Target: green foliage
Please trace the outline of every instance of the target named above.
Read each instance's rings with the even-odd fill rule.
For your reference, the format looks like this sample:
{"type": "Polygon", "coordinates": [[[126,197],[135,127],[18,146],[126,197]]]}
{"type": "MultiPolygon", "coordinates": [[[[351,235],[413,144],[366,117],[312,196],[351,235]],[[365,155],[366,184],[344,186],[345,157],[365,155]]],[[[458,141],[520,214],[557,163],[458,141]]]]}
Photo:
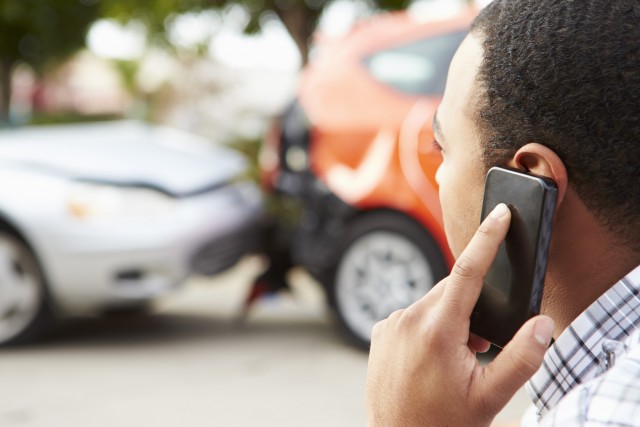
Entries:
{"type": "Polygon", "coordinates": [[[391,11],[392,10],[402,10],[407,8],[411,2],[410,0],[375,0],[374,3],[378,9],[391,11]]]}
{"type": "Polygon", "coordinates": [[[71,112],[60,112],[58,113],[35,114],[29,121],[29,125],[50,125],[54,124],[77,123],[86,122],[107,121],[123,119],[121,116],[111,114],[97,115],[83,115],[71,112]]]}
{"type": "Polygon", "coordinates": [[[192,11],[202,10],[192,1],[170,0],[101,0],[101,12],[103,17],[114,19],[122,23],[126,23],[133,20],[140,22],[145,26],[152,39],[166,44],[166,21],[171,15],[192,11]]]}
{"type": "MultiPolygon", "coordinates": [[[[189,12],[194,13],[211,9],[222,10],[231,6],[242,6],[249,14],[244,30],[250,33],[259,31],[263,16],[267,13],[276,14],[286,27],[296,44],[305,63],[308,56],[308,44],[323,10],[331,0],[37,0],[0,0],[0,122],[7,120],[10,95],[10,78],[13,67],[17,62],[24,62],[38,72],[42,72],[48,65],[62,60],[84,45],[86,33],[92,22],[99,18],[111,18],[122,22],[137,21],[145,26],[152,42],[169,46],[166,22],[176,15],[189,12]]],[[[368,2],[374,7],[385,10],[402,9],[409,4],[410,0],[354,0],[368,2]]],[[[135,65],[128,63],[118,63],[119,70],[123,73],[126,82],[130,87],[135,65]]]]}
{"type": "Polygon", "coordinates": [[[240,139],[234,141],[229,144],[230,147],[244,154],[249,162],[249,169],[247,175],[248,178],[257,183],[260,181],[260,173],[258,161],[261,144],[261,140],[247,139],[240,139]]]}
{"type": "Polygon", "coordinates": [[[83,45],[86,33],[90,25],[98,16],[97,0],[0,0],[0,122],[8,122],[11,93],[11,76],[14,65],[18,62],[29,64],[35,71],[40,72],[49,64],[63,59],[83,45]]]}
{"type": "Polygon", "coordinates": [[[0,59],[13,63],[20,61],[27,63],[36,70],[40,70],[52,61],[63,58],[83,46],[86,32],[91,24],[98,16],[97,0],[1,0],[0,5],[0,59]]]}
{"type": "Polygon", "coordinates": [[[122,79],[123,83],[127,90],[131,93],[135,93],[136,83],[136,76],[139,68],[139,64],[137,61],[127,60],[118,60],[113,62],[122,79]]]}
{"type": "MultiPolygon", "coordinates": [[[[166,34],[166,21],[175,15],[190,12],[198,12],[211,9],[221,10],[231,6],[240,6],[245,9],[249,17],[243,29],[247,33],[259,32],[263,16],[268,13],[278,16],[289,32],[299,49],[305,63],[308,55],[308,44],[324,8],[329,4],[331,0],[156,0],[152,1],[144,0],[101,0],[101,6],[104,16],[112,18],[124,23],[133,19],[143,23],[149,32],[150,39],[158,43],[169,45],[166,34]]],[[[365,1],[375,8],[383,10],[397,10],[406,8],[412,0],[353,0],[357,1],[365,1]]]]}

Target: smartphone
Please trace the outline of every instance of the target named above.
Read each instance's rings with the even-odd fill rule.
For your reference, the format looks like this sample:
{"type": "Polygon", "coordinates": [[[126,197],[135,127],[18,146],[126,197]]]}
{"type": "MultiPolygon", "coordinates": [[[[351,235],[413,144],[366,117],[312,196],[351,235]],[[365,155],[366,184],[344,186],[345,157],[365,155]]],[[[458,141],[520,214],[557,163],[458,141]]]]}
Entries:
{"type": "Polygon", "coordinates": [[[499,347],[504,347],[528,319],[539,314],[546,271],[553,222],[557,199],[557,187],[552,180],[517,170],[499,167],[493,167],[487,172],[481,217],[482,221],[499,203],[505,203],[511,211],[511,223],[507,234],[488,273],[485,277],[482,291],[471,316],[470,331],[499,347]]]}

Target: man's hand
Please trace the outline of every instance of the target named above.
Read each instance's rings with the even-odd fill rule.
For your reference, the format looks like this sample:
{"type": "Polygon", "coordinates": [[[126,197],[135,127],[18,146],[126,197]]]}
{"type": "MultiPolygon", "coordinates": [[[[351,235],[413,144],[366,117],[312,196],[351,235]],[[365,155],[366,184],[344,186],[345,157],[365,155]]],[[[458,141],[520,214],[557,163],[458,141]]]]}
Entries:
{"type": "Polygon", "coordinates": [[[488,366],[482,367],[476,359],[476,352],[486,350],[489,343],[469,333],[470,315],[481,291],[483,280],[509,227],[510,210],[502,203],[487,217],[455,264],[450,275],[439,283],[423,298],[404,310],[399,310],[374,327],[367,378],[366,399],[369,426],[398,426],[487,426],[521,386],[533,375],[540,365],[554,329],[554,322],[546,316],[539,316],[528,321],[498,356],[488,366]]]}

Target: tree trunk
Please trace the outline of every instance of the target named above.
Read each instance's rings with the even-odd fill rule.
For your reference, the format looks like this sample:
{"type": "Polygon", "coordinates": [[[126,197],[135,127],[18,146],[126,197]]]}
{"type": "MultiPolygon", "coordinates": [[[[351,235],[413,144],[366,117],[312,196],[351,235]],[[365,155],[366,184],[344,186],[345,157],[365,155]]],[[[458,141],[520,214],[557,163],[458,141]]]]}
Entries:
{"type": "Polygon", "coordinates": [[[303,66],[308,63],[309,51],[309,45],[311,37],[316,27],[321,11],[309,8],[305,2],[297,2],[286,8],[279,8],[274,5],[273,9],[280,19],[298,47],[301,57],[303,66]]]}
{"type": "Polygon", "coordinates": [[[2,58],[0,61],[0,125],[5,124],[9,124],[10,118],[11,89],[11,78],[14,61],[8,58],[2,58]]]}
{"type": "Polygon", "coordinates": [[[309,57],[309,45],[310,41],[309,40],[310,36],[305,36],[295,35],[291,34],[299,50],[301,57],[303,67],[308,63],[309,57]]]}

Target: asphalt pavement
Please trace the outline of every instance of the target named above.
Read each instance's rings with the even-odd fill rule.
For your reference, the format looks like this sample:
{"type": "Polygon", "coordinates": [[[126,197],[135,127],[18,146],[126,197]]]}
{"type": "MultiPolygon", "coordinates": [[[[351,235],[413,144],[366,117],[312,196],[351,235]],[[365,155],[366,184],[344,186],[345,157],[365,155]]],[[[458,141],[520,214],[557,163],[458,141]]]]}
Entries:
{"type": "MultiPolygon", "coordinates": [[[[214,278],[193,278],[177,292],[158,303],[150,316],[76,319],[64,321],[44,339],[31,345],[0,350],[0,427],[59,427],[226,426],[233,427],[348,427],[365,425],[363,390],[366,372],[367,354],[346,345],[336,333],[326,312],[322,291],[301,269],[291,273],[294,292],[260,300],[246,316],[242,316],[242,303],[252,279],[261,267],[258,259],[247,259],[229,272],[214,278]]],[[[502,421],[517,418],[528,402],[522,390],[499,416],[502,421]]]]}

